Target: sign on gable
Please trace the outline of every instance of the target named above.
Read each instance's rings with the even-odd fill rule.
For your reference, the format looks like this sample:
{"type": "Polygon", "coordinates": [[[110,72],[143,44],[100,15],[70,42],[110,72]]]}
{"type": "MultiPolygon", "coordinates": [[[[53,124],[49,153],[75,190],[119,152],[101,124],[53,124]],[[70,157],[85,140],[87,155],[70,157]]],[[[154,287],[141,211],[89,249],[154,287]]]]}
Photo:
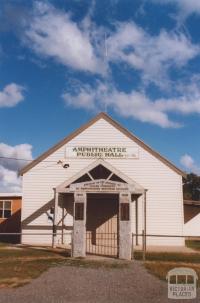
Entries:
{"type": "Polygon", "coordinates": [[[66,157],[69,158],[102,158],[107,159],[105,158],[124,159],[137,159],[139,156],[139,152],[137,147],[114,146],[66,146],[66,157]]]}
{"type": "Polygon", "coordinates": [[[79,183],[75,183],[70,185],[69,187],[69,191],[77,191],[96,192],[114,192],[127,191],[134,190],[133,186],[128,185],[130,184],[124,183],[111,181],[101,180],[97,180],[95,181],[91,181],[79,183]]]}

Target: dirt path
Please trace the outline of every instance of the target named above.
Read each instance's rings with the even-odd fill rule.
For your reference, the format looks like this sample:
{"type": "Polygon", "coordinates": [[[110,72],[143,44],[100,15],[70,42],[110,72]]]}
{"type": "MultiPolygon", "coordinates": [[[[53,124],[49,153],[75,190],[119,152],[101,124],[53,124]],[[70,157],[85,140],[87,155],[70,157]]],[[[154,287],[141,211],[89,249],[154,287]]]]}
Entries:
{"type": "MultiPolygon", "coordinates": [[[[43,274],[37,279],[33,281],[28,285],[15,289],[6,289],[0,290],[0,303],[8,303],[12,302],[19,303],[93,303],[140,303],[173,302],[167,299],[167,283],[161,281],[148,273],[140,263],[135,261],[131,264],[129,268],[108,269],[102,268],[97,269],[91,268],[84,268],[68,266],[63,266],[52,268],[43,274]]],[[[190,302],[199,302],[200,293],[198,293],[199,298],[195,300],[190,300],[190,302]]],[[[177,302],[185,302],[184,300],[180,300],[177,302]]]]}

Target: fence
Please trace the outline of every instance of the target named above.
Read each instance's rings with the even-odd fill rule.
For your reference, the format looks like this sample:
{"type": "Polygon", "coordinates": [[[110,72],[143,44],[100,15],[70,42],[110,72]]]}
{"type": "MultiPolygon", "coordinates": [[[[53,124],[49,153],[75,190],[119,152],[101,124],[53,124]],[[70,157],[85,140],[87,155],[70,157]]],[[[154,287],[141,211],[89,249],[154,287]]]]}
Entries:
{"type": "MultiPolygon", "coordinates": [[[[44,246],[40,243],[43,243],[47,246],[51,246],[52,240],[55,236],[59,239],[57,246],[65,249],[69,251],[70,255],[72,255],[73,237],[73,232],[59,232],[55,233],[51,232],[47,233],[29,232],[17,233],[4,233],[0,232],[0,242],[14,243],[18,242],[13,240],[16,236],[20,244],[22,237],[29,236],[33,237],[31,242],[22,240],[24,244],[39,246],[44,246]],[[46,242],[41,239],[47,239],[47,236],[50,241],[46,242]]],[[[106,256],[114,257],[118,257],[118,249],[119,241],[117,233],[97,233],[94,235],[90,232],[86,232],[86,254],[92,254],[106,256]]],[[[146,259],[146,254],[150,246],[153,247],[153,245],[148,245],[148,238],[161,238],[165,239],[170,238],[188,240],[199,241],[199,250],[200,248],[200,236],[173,235],[159,234],[145,234],[144,232],[140,234],[136,234],[132,233],[132,240],[131,251],[132,259],[134,259],[134,255],[136,251],[140,251],[142,254],[142,258],[144,262],[146,259]],[[138,244],[138,238],[140,238],[141,245],[134,245],[136,243],[138,244]]],[[[163,248],[168,245],[158,245],[160,248],[160,252],[164,252],[163,248]]],[[[185,250],[180,246],[180,252],[185,250]]]]}
{"type": "Polygon", "coordinates": [[[57,239],[57,247],[60,247],[65,249],[69,251],[71,256],[72,252],[73,238],[71,232],[59,232],[55,233],[51,232],[30,232],[14,233],[10,233],[0,232],[0,242],[11,244],[20,244],[22,241],[24,245],[37,246],[52,246],[53,242],[53,240],[57,239]]]}
{"type": "Polygon", "coordinates": [[[86,253],[88,254],[103,255],[101,256],[117,257],[118,255],[118,233],[114,233],[90,232],[86,232],[86,253]]]}
{"type": "MultiPolygon", "coordinates": [[[[166,238],[180,239],[192,241],[199,241],[199,250],[200,248],[200,236],[175,235],[157,234],[145,234],[144,231],[140,234],[136,234],[132,233],[132,259],[134,259],[134,252],[137,250],[142,252],[142,258],[144,262],[146,259],[146,254],[148,250],[149,247],[151,247],[151,251],[153,251],[153,245],[147,245],[147,240],[150,238],[159,238],[168,239],[166,238]],[[143,239],[140,241],[142,244],[140,250],[140,245],[135,246],[134,243],[134,242],[138,242],[138,239],[139,238],[143,239]],[[136,241],[134,241],[136,237],[137,239],[136,241]]],[[[167,246],[173,248],[170,250],[176,252],[176,249],[172,249],[176,246],[174,245],[156,245],[161,248],[157,251],[160,252],[165,252],[167,251],[161,249],[167,246]]],[[[180,251],[184,252],[184,250],[182,246],[181,245],[177,251],[182,252],[180,251]]]]}

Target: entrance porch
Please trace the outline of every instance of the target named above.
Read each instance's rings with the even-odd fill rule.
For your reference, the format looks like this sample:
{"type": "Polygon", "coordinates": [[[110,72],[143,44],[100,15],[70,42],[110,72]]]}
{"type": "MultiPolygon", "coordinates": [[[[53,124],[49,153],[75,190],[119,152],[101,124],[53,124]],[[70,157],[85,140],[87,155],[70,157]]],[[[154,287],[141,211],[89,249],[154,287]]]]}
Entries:
{"type": "Polygon", "coordinates": [[[72,178],[59,186],[55,190],[54,226],[53,246],[56,247],[56,234],[58,218],[58,203],[59,195],[73,195],[73,216],[72,253],[73,257],[84,257],[88,254],[93,254],[116,257],[123,259],[131,259],[131,252],[132,244],[130,206],[132,202],[136,201],[138,197],[145,193],[146,190],[105,161],[100,159],[96,161],[72,178]]]}

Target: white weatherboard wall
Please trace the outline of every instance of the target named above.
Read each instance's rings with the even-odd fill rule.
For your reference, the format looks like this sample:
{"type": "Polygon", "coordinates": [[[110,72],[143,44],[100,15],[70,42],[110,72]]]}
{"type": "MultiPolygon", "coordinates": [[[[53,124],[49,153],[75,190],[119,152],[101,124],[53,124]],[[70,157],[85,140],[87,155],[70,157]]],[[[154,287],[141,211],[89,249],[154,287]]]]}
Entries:
{"type": "MultiPolygon", "coordinates": [[[[104,119],[100,119],[69,142],[66,144],[70,146],[108,146],[139,147],[139,159],[105,159],[111,164],[143,187],[148,189],[147,196],[147,233],[152,234],[179,235],[183,235],[183,205],[182,182],[182,177],[175,172],[158,159],[139,146],[129,138],[123,134],[104,119]]],[[[37,232],[43,233],[48,231],[41,228],[44,226],[52,226],[51,221],[47,219],[47,214],[37,210],[54,198],[53,188],[54,188],[74,175],[94,161],[94,159],[68,159],[70,167],[65,169],[60,165],[56,164],[56,162],[64,158],[66,145],[65,145],[46,158],[45,161],[56,161],[54,162],[41,162],[23,175],[23,193],[22,216],[22,221],[36,212],[38,217],[28,224],[35,227],[31,232],[37,232]]],[[[149,238],[146,244],[155,245],[184,245],[184,240],[180,238],[149,238]]],[[[51,244],[51,236],[27,236],[22,237],[22,243],[30,243],[51,244]]],[[[143,227],[143,196],[139,200],[139,231],[141,234],[143,227]]],[[[134,201],[131,208],[132,210],[132,231],[135,232],[134,201]]],[[[68,214],[67,220],[71,226],[73,223],[72,217],[68,214]]],[[[57,242],[61,241],[59,236],[57,242]]],[[[30,232],[24,229],[23,232],[30,232]]],[[[59,215],[61,219],[61,209],[59,215]]]]}
{"type": "Polygon", "coordinates": [[[184,235],[187,236],[198,236],[199,238],[200,232],[200,213],[198,214],[191,219],[186,223],[184,225],[184,235]]]}

